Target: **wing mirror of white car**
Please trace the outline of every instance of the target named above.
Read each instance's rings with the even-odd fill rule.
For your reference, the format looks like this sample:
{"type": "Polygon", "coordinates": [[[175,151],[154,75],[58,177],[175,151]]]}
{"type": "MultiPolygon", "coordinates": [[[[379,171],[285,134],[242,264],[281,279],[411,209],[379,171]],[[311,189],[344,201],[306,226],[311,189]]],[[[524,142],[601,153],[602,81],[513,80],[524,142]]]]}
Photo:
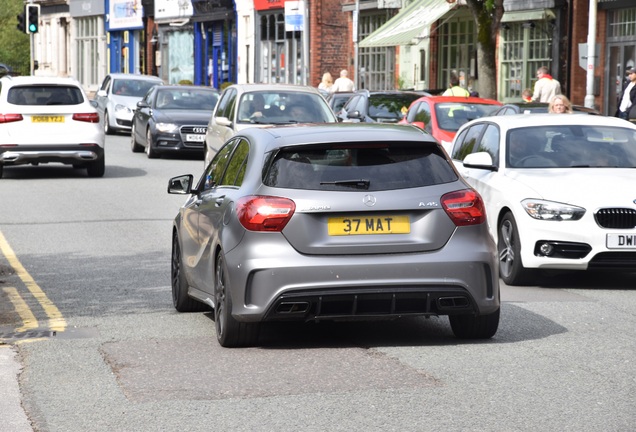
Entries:
{"type": "Polygon", "coordinates": [[[106,90],[101,89],[97,91],[96,95],[102,97],[106,97],[107,95],[107,94],[106,90]]]}
{"type": "Polygon", "coordinates": [[[466,156],[463,161],[463,166],[467,168],[486,169],[486,170],[497,171],[498,169],[493,163],[491,155],[487,152],[476,152],[478,153],[473,153],[466,156]]]}
{"type": "Polygon", "coordinates": [[[222,126],[228,127],[232,127],[232,121],[226,117],[216,117],[216,124],[222,126]]]}

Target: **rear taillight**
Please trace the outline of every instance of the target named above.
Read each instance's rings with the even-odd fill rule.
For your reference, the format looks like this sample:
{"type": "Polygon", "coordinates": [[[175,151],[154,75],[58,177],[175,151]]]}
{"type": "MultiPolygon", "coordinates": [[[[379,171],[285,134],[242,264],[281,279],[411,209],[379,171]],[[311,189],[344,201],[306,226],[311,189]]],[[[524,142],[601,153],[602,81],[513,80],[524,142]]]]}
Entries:
{"type": "Polygon", "coordinates": [[[99,123],[99,114],[97,113],[75,113],[77,114],[73,114],[72,119],[76,121],[86,122],[93,123],[99,123]]]}
{"type": "Polygon", "coordinates": [[[486,221],[486,216],[483,201],[480,195],[474,190],[467,189],[453,192],[443,195],[441,199],[441,203],[444,209],[456,226],[463,226],[480,224],[486,221]]]}
{"type": "Polygon", "coordinates": [[[8,123],[12,122],[21,121],[23,120],[23,116],[20,114],[0,114],[0,123],[8,123]]]}
{"type": "Polygon", "coordinates": [[[249,196],[241,198],[237,201],[236,208],[238,219],[245,228],[252,231],[282,231],[285,226],[291,218],[295,210],[295,203],[291,200],[286,198],[267,196],[249,196]]]}

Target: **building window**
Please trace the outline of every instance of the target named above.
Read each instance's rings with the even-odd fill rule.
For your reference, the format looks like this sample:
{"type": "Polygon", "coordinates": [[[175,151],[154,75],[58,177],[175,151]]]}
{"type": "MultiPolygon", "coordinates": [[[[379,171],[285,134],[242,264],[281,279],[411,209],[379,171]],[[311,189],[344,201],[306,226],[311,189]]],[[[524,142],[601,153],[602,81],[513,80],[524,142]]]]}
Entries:
{"type": "Polygon", "coordinates": [[[619,9],[610,11],[610,19],[608,31],[608,38],[618,38],[623,37],[636,36],[636,8],[631,8],[627,9],[619,9]]]}
{"type": "Polygon", "coordinates": [[[277,12],[261,14],[258,37],[260,53],[257,57],[258,59],[256,82],[271,83],[281,83],[302,84],[302,31],[285,32],[285,20],[284,13],[277,12]]]}
{"type": "Polygon", "coordinates": [[[471,87],[473,79],[476,75],[476,49],[477,36],[475,23],[473,16],[458,16],[445,21],[438,27],[438,38],[439,42],[438,51],[439,66],[438,69],[438,80],[437,85],[440,89],[448,87],[450,77],[452,72],[458,74],[460,81],[460,85],[465,88],[471,87]]]}
{"type": "MultiPolygon", "coordinates": [[[[380,90],[394,89],[396,85],[395,68],[395,47],[369,47],[367,48],[359,48],[358,57],[359,73],[358,85],[359,89],[380,90]]],[[[360,14],[358,25],[359,33],[358,40],[361,41],[385,23],[392,15],[396,13],[393,9],[386,9],[360,14]]]]}
{"type": "Polygon", "coordinates": [[[501,30],[500,56],[501,62],[500,75],[501,79],[499,93],[500,99],[505,102],[522,100],[522,93],[524,89],[533,89],[536,78],[536,70],[543,65],[551,69],[552,62],[551,55],[552,50],[551,39],[551,33],[546,22],[542,21],[527,22],[512,22],[506,23],[505,28],[501,30]]]}
{"type": "Polygon", "coordinates": [[[94,88],[98,86],[100,82],[99,75],[99,68],[95,65],[100,56],[99,53],[100,35],[103,35],[100,18],[96,16],[91,17],[75,18],[76,36],[76,41],[77,63],[75,68],[78,81],[86,88],[94,88]]]}

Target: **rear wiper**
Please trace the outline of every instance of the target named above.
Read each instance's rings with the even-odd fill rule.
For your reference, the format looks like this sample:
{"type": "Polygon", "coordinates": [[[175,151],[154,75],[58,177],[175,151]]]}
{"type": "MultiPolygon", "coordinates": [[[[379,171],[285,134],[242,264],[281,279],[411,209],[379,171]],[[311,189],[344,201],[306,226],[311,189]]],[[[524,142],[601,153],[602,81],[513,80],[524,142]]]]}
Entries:
{"type": "Polygon", "coordinates": [[[360,189],[369,189],[370,180],[362,179],[352,179],[350,180],[323,181],[320,182],[321,185],[330,185],[347,186],[351,186],[360,189]]]}

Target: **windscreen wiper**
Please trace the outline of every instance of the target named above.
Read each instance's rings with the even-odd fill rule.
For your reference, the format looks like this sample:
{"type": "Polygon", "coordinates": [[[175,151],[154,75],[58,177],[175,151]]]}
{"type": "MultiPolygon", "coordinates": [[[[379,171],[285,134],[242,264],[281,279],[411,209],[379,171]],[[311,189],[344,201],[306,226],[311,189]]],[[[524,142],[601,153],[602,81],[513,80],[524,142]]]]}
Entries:
{"type": "Polygon", "coordinates": [[[349,180],[323,181],[320,182],[321,185],[330,185],[345,186],[349,186],[354,187],[360,189],[369,189],[370,180],[362,179],[351,179],[349,180]]]}

